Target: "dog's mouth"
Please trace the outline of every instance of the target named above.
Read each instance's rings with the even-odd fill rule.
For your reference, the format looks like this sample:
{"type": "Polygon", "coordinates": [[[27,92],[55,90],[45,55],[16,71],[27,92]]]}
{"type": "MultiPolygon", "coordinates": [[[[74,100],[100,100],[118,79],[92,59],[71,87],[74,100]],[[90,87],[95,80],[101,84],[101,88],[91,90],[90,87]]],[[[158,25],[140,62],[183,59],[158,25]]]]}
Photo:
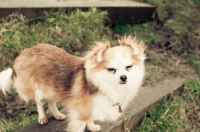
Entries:
{"type": "Polygon", "coordinates": [[[118,84],[126,84],[128,82],[121,82],[118,84]]]}

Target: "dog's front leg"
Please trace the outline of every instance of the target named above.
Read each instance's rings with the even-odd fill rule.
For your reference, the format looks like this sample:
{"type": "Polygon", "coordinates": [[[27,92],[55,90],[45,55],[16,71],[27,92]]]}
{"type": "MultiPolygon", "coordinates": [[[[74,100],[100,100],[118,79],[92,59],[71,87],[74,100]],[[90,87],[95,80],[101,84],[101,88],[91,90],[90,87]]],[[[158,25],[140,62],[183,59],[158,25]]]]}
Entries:
{"type": "Polygon", "coordinates": [[[76,110],[77,109],[68,109],[68,116],[67,114],[68,120],[68,125],[66,131],[69,132],[84,132],[87,122],[87,120],[82,120],[78,118],[80,114],[79,112],[81,112],[76,110]]]}

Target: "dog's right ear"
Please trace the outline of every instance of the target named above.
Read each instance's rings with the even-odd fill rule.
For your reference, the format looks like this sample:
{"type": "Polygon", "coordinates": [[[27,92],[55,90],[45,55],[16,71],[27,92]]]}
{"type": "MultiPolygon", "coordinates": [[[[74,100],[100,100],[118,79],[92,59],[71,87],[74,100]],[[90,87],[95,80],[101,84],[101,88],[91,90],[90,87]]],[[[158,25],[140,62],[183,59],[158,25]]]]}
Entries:
{"type": "Polygon", "coordinates": [[[109,41],[104,41],[106,42],[96,42],[95,41],[96,45],[91,51],[86,54],[86,58],[88,58],[97,63],[101,62],[102,60],[103,62],[103,56],[105,52],[109,47],[110,49],[110,45],[109,41]]]}

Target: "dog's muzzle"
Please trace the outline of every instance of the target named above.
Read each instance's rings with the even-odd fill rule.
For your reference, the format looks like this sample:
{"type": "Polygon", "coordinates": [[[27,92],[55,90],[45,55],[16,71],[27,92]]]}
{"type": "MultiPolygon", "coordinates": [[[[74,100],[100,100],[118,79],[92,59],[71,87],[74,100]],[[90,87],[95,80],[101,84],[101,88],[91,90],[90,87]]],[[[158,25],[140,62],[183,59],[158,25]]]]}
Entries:
{"type": "Polygon", "coordinates": [[[125,75],[121,75],[120,78],[121,81],[120,84],[126,84],[127,78],[127,76],[125,75]]]}

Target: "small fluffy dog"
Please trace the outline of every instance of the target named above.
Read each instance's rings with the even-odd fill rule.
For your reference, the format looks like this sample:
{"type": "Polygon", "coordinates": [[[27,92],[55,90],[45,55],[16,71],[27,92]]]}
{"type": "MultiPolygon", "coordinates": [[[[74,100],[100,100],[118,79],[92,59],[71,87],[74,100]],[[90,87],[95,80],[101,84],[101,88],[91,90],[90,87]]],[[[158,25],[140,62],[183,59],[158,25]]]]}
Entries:
{"type": "Polygon", "coordinates": [[[143,42],[139,41],[135,38],[129,36],[127,37],[123,37],[118,41],[120,45],[119,46],[111,47],[109,42],[95,42],[98,44],[94,48],[83,57],[74,56],[59,48],[48,44],[39,44],[31,48],[25,49],[16,59],[13,64],[13,68],[5,70],[0,73],[0,88],[4,93],[9,92],[12,87],[16,89],[20,97],[27,102],[32,99],[37,105],[38,115],[39,113],[38,122],[43,125],[48,122],[43,107],[44,103],[48,103],[49,108],[55,118],[62,121],[67,116],[69,120],[67,131],[72,132],[83,132],[86,126],[88,130],[95,132],[100,130],[100,126],[94,124],[94,120],[105,121],[116,121],[121,115],[121,110],[124,110],[137,93],[138,90],[142,83],[144,74],[145,46],[143,42]],[[61,102],[64,107],[68,109],[68,113],[66,116],[58,111],[56,104],[57,102],[61,102]]]}

